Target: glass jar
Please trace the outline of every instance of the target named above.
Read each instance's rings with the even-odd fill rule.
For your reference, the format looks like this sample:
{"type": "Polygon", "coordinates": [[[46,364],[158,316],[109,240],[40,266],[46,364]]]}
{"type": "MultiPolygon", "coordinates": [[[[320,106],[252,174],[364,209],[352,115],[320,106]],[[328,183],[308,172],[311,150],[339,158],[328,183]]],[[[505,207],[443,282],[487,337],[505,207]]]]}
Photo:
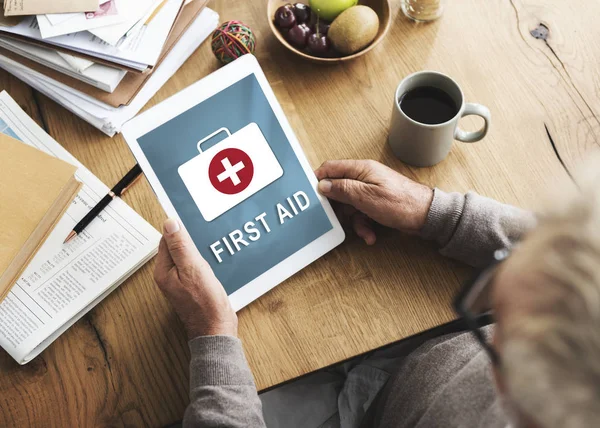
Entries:
{"type": "Polygon", "coordinates": [[[401,5],[403,13],[409,18],[418,22],[429,22],[437,19],[442,15],[444,6],[444,0],[401,0],[401,5]]]}

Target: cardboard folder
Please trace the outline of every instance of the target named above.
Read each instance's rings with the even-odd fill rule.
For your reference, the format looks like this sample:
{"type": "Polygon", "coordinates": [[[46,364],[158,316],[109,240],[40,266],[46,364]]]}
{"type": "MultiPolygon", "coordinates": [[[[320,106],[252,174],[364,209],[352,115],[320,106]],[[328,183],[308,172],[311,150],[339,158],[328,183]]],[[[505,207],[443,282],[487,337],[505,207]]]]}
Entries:
{"type": "MultiPolygon", "coordinates": [[[[117,107],[130,104],[152,74],[153,70],[145,74],[133,73],[128,72],[113,93],[106,92],[31,60],[14,53],[3,48],[0,48],[0,53],[5,56],[27,67],[45,75],[52,79],[71,87],[113,107],[117,107]]],[[[167,40],[158,62],[157,67],[177,43],[185,32],[198,16],[209,0],[195,0],[188,4],[184,7],[167,40]]]]}

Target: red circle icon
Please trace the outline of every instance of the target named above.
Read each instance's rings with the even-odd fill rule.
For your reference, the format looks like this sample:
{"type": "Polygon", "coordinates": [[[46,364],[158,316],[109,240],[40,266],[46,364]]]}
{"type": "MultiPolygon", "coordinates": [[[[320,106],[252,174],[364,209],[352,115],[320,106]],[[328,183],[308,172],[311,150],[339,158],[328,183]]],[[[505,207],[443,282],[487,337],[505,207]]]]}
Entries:
{"type": "Polygon", "coordinates": [[[254,173],[254,167],[250,158],[244,151],[234,148],[227,148],[216,154],[210,163],[208,172],[211,183],[215,189],[222,193],[230,195],[239,193],[248,187],[252,180],[254,173]]]}

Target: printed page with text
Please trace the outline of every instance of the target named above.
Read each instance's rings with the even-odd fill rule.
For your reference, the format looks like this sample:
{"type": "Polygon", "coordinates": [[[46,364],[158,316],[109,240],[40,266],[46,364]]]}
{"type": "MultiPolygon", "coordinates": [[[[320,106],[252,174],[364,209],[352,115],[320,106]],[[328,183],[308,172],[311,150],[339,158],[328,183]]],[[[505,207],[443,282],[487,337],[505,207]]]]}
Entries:
{"type": "Polygon", "coordinates": [[[71,205],[4,301],[0,305],[0,344],[20,365],[30,361],[148,260],[156,254],[161,235],[121,199],[116,198],[86,230],[68,244],[63,244],[64,239],[73,227],[110,189],[104,184],[39,127],[14,101],[5,91],[0,96],[0,131],[79,167],[76,176],[84,185],[71,205]]]}

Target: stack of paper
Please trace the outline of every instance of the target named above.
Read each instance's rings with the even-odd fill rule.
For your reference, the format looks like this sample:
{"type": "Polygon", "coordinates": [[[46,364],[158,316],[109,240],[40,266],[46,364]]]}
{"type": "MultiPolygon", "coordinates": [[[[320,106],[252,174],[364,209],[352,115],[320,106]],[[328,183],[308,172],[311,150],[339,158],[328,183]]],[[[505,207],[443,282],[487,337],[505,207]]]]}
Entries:
{"type": "Polygon", "coordinates": [[[46,133],[30,118],[5,91],[0,96],[0,132],[62,160],[76,167],[75,177],[84,185],[45,241],[0,305],[0,345],[20,364],[28,363],[156,254],[161,235],[120,198],[116,198],[83,232],[67,244],[63,243],[64,238],[78,221],[108,193],[109,189],[103,183],[46,133]]]}
{"type": "Polygon", "coordinates": [[[218,14],[205,7],[208,0],[95,0],[93,12],[71,11],[75,9],[90,7],[90,0],[65,1],[61,0],[4,0],[4,16],[0,16],[0,66],[76,114],[110,136],[120,131],[122,124],[132,118],[189,57],[218,25],[218,14]],[[70,8],[70,13],[58,13],[54,4],[66,3],[70,8]],[[36,16],[20,16],[22,11],[36,11],[36,16]]]}

